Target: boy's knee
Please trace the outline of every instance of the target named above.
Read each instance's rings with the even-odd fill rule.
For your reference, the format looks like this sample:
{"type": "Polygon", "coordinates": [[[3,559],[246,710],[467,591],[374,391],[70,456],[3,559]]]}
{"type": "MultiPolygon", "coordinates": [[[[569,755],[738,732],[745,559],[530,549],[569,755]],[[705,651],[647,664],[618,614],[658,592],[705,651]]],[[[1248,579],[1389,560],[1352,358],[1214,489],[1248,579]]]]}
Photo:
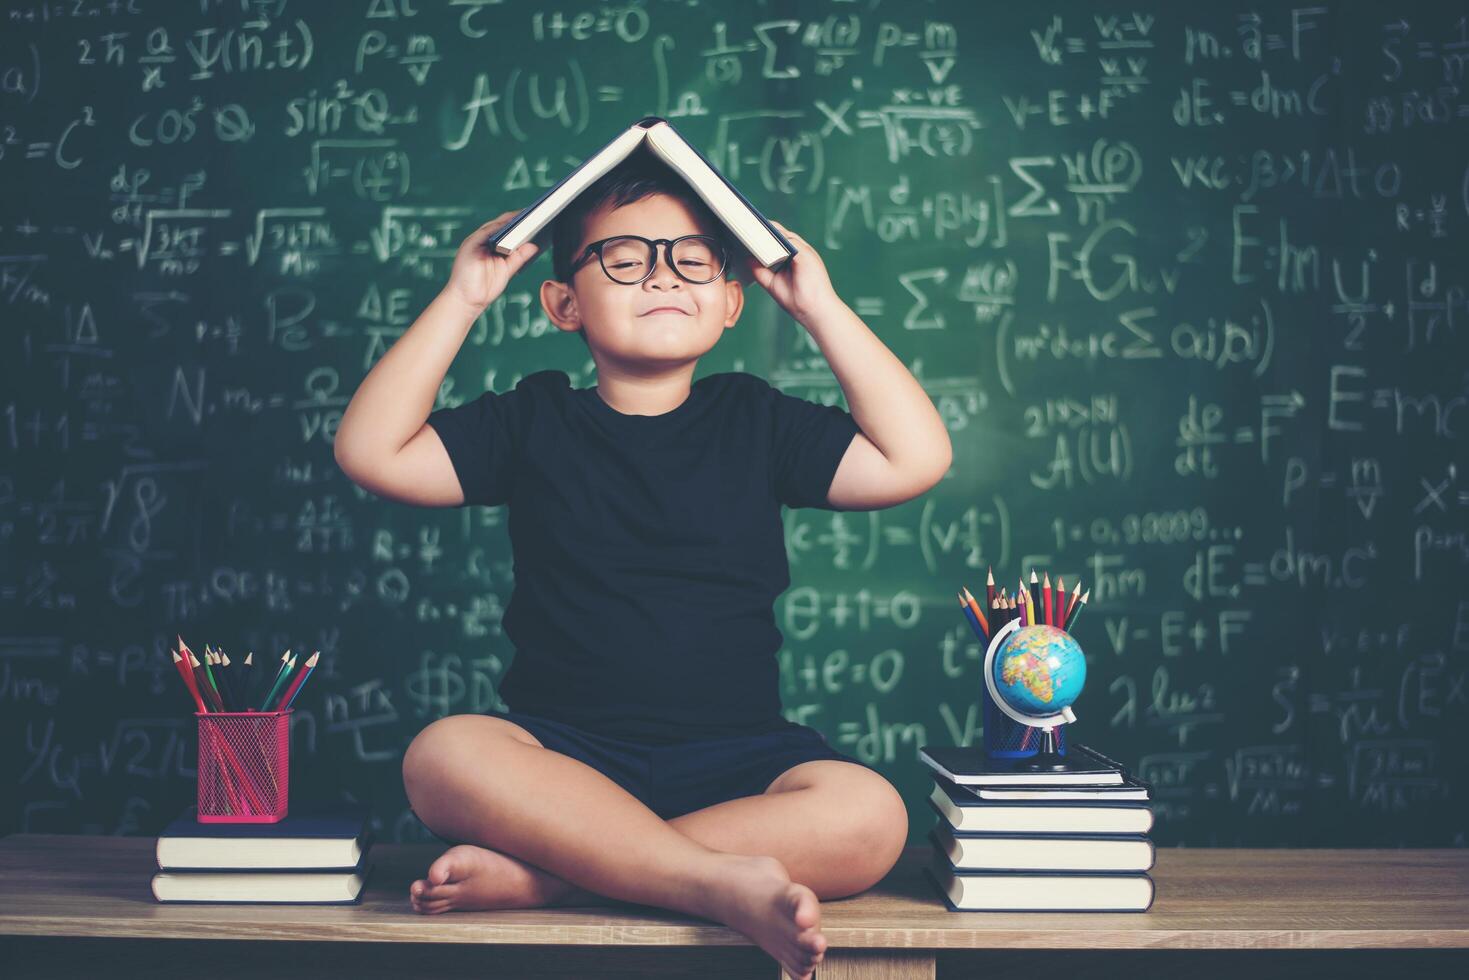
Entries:
{"type": "Polygon", "coordinates": [[[475,716],[451,715],[432,722],[418,733],[405,751],[402,766],[404,788],[411,805],[416,804],[415,794],[452,764],[454,757],[464,750],[469,719],[475,716]]]}
{"type": "Polygon", "coordinates": [[[863,880],[862,889],[875,885],[895,866],[906,844],[909,828],[906,806],[900,794],[890,784],[886,784],[886,791],[879,791],[861,807],[863,818],[860,822],[855,842],[854,867],[860,869],[859,875],[863,880]]]}

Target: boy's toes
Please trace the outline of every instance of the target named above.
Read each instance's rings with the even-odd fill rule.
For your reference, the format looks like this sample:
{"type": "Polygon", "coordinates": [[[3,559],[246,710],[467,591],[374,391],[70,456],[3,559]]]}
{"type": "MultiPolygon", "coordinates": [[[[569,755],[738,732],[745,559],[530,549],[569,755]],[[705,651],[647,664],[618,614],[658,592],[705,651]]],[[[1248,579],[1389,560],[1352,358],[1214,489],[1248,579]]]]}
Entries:
{"type": "Polygon", "coordinates": [[[410,889],[410,900],[415,910],[423,911],[427,908],[438,906],[436,910],[442,911],[449,905],[457,892],[459,887],[457,883],[435,886],[421,880],[415,882],[410,889]]]}
{"type": "Polygon", "coordinates": [[[426,884],[432,888],[464,878],[456,858],[453,848],[438,857],[431,865],[427,873],[426,884]]]}

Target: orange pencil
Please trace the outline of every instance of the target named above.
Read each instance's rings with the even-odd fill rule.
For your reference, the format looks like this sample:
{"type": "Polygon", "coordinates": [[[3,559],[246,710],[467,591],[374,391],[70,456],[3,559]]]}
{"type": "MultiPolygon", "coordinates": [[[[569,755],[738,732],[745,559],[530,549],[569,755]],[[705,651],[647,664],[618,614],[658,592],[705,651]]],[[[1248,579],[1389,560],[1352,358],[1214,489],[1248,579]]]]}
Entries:
{"type": "Polygon", "coordinates": [[[990,629],[988,620],[977,601],[967,589],[967,587],[961,587],[965,602],[977,618],[984,632],[986,637],[990,637],[990,629]]]}

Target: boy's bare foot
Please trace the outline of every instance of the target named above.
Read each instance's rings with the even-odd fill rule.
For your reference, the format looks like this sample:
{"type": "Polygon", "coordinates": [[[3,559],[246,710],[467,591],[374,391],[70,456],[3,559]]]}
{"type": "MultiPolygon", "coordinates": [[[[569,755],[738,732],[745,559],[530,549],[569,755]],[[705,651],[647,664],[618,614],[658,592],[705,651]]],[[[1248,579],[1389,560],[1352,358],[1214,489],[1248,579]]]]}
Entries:
{"type": "Polygon", "coordinates": [[[426,914],[456,911],[572,905],[611,904],[611,899],[586,891],[547,872],[504,853],[468,844],[453,845],[431,864],[425,878],[414,881],[410,887],[410,900],[415,911],[426,914]]]}
{"type": "Polygon", "coordinates": [[[793,980],[809,980],[815,968],[824,958],[827,942],[819,927],[820,916],[819,899],[808,886],[792,882],[784,866],[774,857],[731,855],[722,881],[724,887],[716,890],[711,897],[711,916],[743,933],[778,961],[793,980]]]}
{"type": "MultiPolygon", "coordinates": [[[[793,980],[807,980],[824,957],[827,942],[819,930],[819,899],[808,887],[792,882],[783,865],[775,858],[731,855],[710,900],[709,917],[739,930],[778,961],[793,980]]],[[[613,899],[587,891],[507,854],[465,843],[451,847],[430,865],[427,878],[414,881],[409,890],[413,908],[423,914],[505,908],[543,907],[552,905],[617,904],[613,899]]]]}

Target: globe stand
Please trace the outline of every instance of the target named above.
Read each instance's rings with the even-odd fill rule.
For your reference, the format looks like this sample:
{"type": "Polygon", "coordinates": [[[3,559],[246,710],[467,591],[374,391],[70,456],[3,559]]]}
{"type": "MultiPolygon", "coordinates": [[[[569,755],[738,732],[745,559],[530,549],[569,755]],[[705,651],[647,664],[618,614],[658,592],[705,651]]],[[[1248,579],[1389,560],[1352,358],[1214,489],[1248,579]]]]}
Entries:
{"type": "Polygon", "coordinates": [[[1069,768],[1063,756],[1058,753],[1054,727],[1040,728],[1041,738],[1039,751],[1028,761],[1016,767],[1031,772],[1063,772],[1069,768]]]}
{"type": "Polygon", "coordinates": [[[994,661],[998,651],[1010,634],[1021,628],[1019,620],[1011,620],[992,637],[984,659],[983,672],[988,692],[997,707],[1012,720],[1040,731],[1041,739],[1038,752],[1027,760],[1016,764],[1017,770],[1029,772],[1063,772],[1069,769],[1065,757],[1059,754],[1055,730],[1060,725],[1074,722],[1076,718],[1070,707],[1062,707],[1059,712],[1048,715],[1032,715],[1021,713],[1009,704],[998,689],[994,679],[994,661]]]}

